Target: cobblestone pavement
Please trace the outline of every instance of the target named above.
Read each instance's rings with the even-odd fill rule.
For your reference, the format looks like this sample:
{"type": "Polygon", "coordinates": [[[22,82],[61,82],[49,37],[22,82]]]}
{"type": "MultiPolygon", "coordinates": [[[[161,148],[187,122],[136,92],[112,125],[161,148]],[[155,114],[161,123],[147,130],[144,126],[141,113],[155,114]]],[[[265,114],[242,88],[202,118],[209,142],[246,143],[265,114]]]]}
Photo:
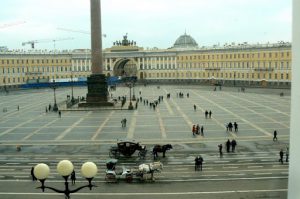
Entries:
{"type": "MultiPolygon", "coordinates": [[[[34,189],[39,184],[30,182],[29,174],[31,167],[40,162],[48,163],[52,171],[48,180],[50,184],[59,187],[62,181],[54,169],[58,161],[67,158],[72,160],[78,173],[78,183],[84,182],[79,173],[81,164],[86,161],[93,161],[99,166],[99,175],[95,178],[95,182],[99,187],[91,192],[84,191],[79,195],[75,195],[71,198],[162,198],[169,195],[176,199],[183,195],[187,198],[197,198],[201,197],[210,198],[286,198],[288,171],[288,163],[278,164],[278,153],[281,148],[285,150],[289,142],[290,96],[287,90],[284,97],[279,96],[280,90],[246,89],[245,93],[239,92],[237,88],[223,88],[214,92],[212,87],[188,86],[136,86],[135,91],[136,97],[143,97],[136,110],[103,110],[85,111],[63,110],[61,119],[56,112],[45,112],[50,102],[53,107],[53,90],[47,89],[11,92],[7,95],[0,93],[0,111],[0,198],[40,198],[43,194],[44,198],[58,198],[50,192],[44,193],[34,189]],[[104,180],[105,160],[109,158],[108,153],[110,146],[115,145],[117,139],[136,139],[150,150],[154,144],[163,143],[169,143],[173,145],[173,149],[167,152],[167,157],[158,159],[164,163],[164,169],[162,173],[156,175],[156,182],[148,184],[134,183],[128,186],[124,181],[114,185],[107,185],[104,180]],[[194,172],[194,157],[200,154],[204,157],[204,167],[202,172],[194,172]],[[235,153],[226,153],[225,144],[226,139],[235,139],[238,144],[235,153]],[[192,124],[204,125],[204,136],[192,135],[192,124]],[[227,132],[224,123],[231,122],[238,122],[239,128],[238,132],[227,132]],[[157,100],[159,95],[163,97],[155,110],[148,105],[144,105],[143,100],[151,102],[157,100]],[[224,157],[219,157],[217,145],[223,143],[224,157]],[[212,111],[211,119],[205,119],[204,110],[212,111]],[[278,141],[272,141],[274,129],[278,130],[278,141]],[[127,118],[127,127],[121,128],[121,122],[123,118],[127,118]],[[176,97],[179,92],[184,94],[183,98],[176,97]],[[21,145],[21,151],[16,151],[16,145],[21,145]],[[170,100],[165,96],[170,93],[170,100]]],[[[140,160],[135,152],[131,158],[120,157],[118,167],[136,168],[140,163],[153,161],[150,151],[144,160],[140,160]]],[[[58,88],[57,93],[57,101],[63,105],[67,95],[71,93],[70,88],[58,88]]],[[[129,95],[129,89],[125,87],[119,87],[111,93],[115,97],[129,95]]],[[[85,96],[86,88],[74,88],[75,96],[85,96]]]]}

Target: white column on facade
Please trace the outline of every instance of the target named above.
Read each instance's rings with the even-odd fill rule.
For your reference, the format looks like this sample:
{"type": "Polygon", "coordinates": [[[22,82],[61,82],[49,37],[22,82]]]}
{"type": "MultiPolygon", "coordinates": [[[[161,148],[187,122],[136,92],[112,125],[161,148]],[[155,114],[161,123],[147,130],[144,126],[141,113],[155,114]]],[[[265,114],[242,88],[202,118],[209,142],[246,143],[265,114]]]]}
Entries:
{"type": "Polygon", "coordinates": [[[148,57],[145,58],[146,60],[147,69],[150,69],[148,59],[148,57]]]}
{"type": "Polygon", "coordinates": [[[110,64],[110,70],[112,71],[113,70],[112,66],[113,68],[112,64],[113,65],[112,61],[111,57],[109,60],[110,62],[109,66],[110,64]]]}
{"type": "Polygon", "coordinates": [[[89,59],[89,72],[91,72],[91,59],[89,59]]]}
{"type": "Polygon", "coordinates": [[[145,69],[145,58],[143,56],[142,60],[143,64],[143,69],[145,69]]]}

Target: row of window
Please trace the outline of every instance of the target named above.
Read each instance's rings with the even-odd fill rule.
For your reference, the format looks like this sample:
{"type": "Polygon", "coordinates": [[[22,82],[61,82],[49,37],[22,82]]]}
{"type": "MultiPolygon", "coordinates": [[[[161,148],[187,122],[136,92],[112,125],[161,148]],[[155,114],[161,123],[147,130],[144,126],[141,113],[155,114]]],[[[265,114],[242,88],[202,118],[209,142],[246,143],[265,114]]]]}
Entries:
{"type": "Polygon", "coordinates": [[[34,64],[38,64],[43,63],[41,64],[47,63],[45,64],[50,63],[68,63],[68,60],[66,59],[50,59],[52,60],[47,59],[43,60],[45,59],[38,60],[40,59],[30,59],[32,60],[26,59],[27,60],[19,59],[9,59],[5,60],[1,60],[2,65],[7,64],[7,65],[10,64],[30,64],[28,63],[34,64]]]}
{"type": "Polygon", "coordinates": [[[214,67],[218,68],[222,67],[231,68],[271,68],[279,69],[277,68],[284,69],[289,69],[290,67],[290,62],[261,62],[257,61],[259,62],[208,62],[188,63],[178,63],[178,68],[203,68],[214,67]]]}
{"type": "MultiPolygon", "coordinates": [[[[13,77],[9,77],[7,78],[3,78],[2,80],[3,84],[16,83],[26,83],[28,79],[29,78],[23,77],[16,77],[18,78],[13,77]]],[[[47,76],[34,77],[31,79],[52,79],[54,78],[58,79],[71,78],[71,76],[65,75],[56,75],[55,77],[47,76]]],[[[77,77],[77,75],[76,75],[73,77],[77,77]]],[[[79,76],[82,77],[82,75],[79,76]]]]}
{"type": "Polygon", "coordinates": [[[255,79],[272,79],[277,80],[279,76],[281,80],[289,80],[289,73],[284,73],[286,74],[280,73],[281,74],[274,73],[276,74],[270,73],[262,73],[264,74],[256,73],[207,73],[193,73],[188,72],[184,73],[145,73],[145,77],[154,78],[203,78],[213,78],[211,77],[218,78],[227,78],[235,80],[246,79],[244,78],[248,79],[250,78],[255,79]]]}
{"type": "Polygon", "coordinates": [[[73,71],[70,67],[62,66],[56,66],[48,67],[50,66],[45,67],[41,66],[35,66],[31,67],[24,67],[2,68],[2,71],[0,68],[0,75],[3,74],[8,74],[13,73],[11,74],[18,73],[35,72],[71,72],[86,71],[90,71],[90,67],[88,65],[87,67],[83,66],[75,66],[73,71]]]}
{"type": "Polygon", "coordinates": [[[210,59],[228,59],[253,58],[278,58],[280,54],[281,59],[282,58],[284,58],[284,56],[288,57],[290,56],[290,52],[288,51],[286,52],[266,52],[250,53],[244,54],[246,53],[228,54],[206,54],[200,55],[180,56],[179,60],[190,60],[203,59],[201,60],[210,59]]]}

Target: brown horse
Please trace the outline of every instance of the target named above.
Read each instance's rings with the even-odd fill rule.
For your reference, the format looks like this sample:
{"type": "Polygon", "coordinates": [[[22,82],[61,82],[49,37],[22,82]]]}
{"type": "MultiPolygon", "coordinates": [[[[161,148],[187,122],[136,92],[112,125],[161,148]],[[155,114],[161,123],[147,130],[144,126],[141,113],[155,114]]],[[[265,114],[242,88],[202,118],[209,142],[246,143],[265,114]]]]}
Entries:
{"type": "Polygon", "coordinates": [[[165,157],[165,153],[166,151],[171,149],[173,148],[171,144],[168,144],[164,145],[155,145],[153,148],[153,152],[152,150],[153,154],[155,160],[158,156],[159,155],[157,154],[162,152],[163,153],[163,157],[165,157]]]}

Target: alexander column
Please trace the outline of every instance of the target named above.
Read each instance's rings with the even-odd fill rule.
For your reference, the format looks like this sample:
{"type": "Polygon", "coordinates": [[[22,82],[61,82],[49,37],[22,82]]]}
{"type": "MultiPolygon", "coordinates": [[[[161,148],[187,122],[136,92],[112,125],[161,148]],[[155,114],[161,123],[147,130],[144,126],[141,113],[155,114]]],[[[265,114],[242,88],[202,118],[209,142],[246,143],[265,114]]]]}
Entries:
{"type": "Polygon", "coordinates": [[[111,105],[111,103],[107,102],[107,98],[108,94],[107,88],[106,77],[103,73],[103,61],[102,48],[101,13],[101,5],[100,0],[90,0],[91,25],[91,56],[92,68],[91,66],[92,73],[87,79],[88,91],[86,99],[87,99],[87,103],[81,106],[100,106],[111,105]]]}

